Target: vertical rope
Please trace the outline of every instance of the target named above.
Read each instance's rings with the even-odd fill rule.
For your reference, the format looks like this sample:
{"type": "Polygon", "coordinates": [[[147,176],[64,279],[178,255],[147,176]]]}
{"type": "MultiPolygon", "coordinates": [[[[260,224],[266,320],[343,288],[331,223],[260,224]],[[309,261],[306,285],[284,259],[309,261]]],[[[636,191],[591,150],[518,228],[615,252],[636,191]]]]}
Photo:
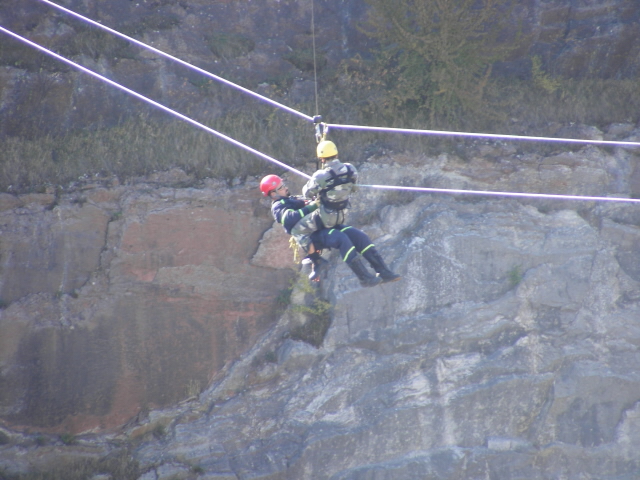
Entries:
{"type": "Polygon", "coordinates": [[[315,103],[316,109],[315,111],[316,115],[319,115],[318,84],[317,77],[316,47],[315,38],[315,29],[314,6],[314,0],[311,0],[311,22],[312,42],[314,73],[315,97],[315,103]]]}

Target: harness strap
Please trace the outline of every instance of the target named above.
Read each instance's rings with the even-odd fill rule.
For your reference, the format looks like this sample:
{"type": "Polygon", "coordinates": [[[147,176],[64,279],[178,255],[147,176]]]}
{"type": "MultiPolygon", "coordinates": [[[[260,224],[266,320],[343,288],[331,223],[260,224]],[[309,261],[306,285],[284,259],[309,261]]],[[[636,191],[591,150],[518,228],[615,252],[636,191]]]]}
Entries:
{"type": "Polygon", "coordinates": [[[299,247],[294,237],[292,235],[289,239],[289,248],[293,249],[293,260],[295,264],[299,264],[301,262],[300,258],[299,247]]]}
{"type": "Polygon", "coordinates": [[[337,202],[330,201],[327,197],[327,193],[333,190],[340,185],[345,185],[349,183],[354,183],[352,180],[352,172],[347,166],[347,173],[338,175],[331,169],[327,170],[331,176],[331,179],[327,181],[326,186],[319,191],[321,202],[328,208],[334,210],[342,210],[349,207],[350,202],[348,198],[344,200],[337,202]]]}

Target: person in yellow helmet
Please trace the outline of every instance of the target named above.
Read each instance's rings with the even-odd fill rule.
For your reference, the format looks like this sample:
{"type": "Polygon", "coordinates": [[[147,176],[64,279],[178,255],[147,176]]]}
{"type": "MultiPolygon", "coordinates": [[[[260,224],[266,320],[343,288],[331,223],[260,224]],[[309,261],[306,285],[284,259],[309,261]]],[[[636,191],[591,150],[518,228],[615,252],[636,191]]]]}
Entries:
{"type": "Polygon", "coordinates": [[[331,141],[324,140],[317,145],[316,154],[322,164],[322,168],[315,172],[303,188],[302,193],[304,197],[310,200],[314,200],[320,205],[313,215],[308,215],[293,228],[292,235],[297,238],[301,238],[320,228],[329,228],[345,223],[345,211],[349,205],[349,196],[356,190],[357,170],[352,164],[339,162],[337,146],[331,141]]]}
{"type": "MultiPolygon", "coordinates": [[[[334,142],[327,140],[323,140],[317,144],[316,154],[322,164],[322,168],[315,172],[302,189],[303,197],[320,203],[318,209],[301,218],[295,226],[291,229],[291,233],[300,245],[306,240],[310,243],[311,233],[325,229],[343,232],[354,235],[356,229],[345,225],[345,211],[349,205],[350,195],[356,191],[357,169],[349,163],[342,163],[338,158],[338,151],[334,142]]],[[[402,277],[394,273],[387,267],[381,256],[364,232],[356,238],[352,238],[352,242],[355,246],[350,255],[342,257],[356,275],[363,286],[374,286],[381,282],[385,283],[398,280],[402,277]],[[362,262],[358,253],[362,255],[377,272],[377,276],[372,276],[362,262]]]]}

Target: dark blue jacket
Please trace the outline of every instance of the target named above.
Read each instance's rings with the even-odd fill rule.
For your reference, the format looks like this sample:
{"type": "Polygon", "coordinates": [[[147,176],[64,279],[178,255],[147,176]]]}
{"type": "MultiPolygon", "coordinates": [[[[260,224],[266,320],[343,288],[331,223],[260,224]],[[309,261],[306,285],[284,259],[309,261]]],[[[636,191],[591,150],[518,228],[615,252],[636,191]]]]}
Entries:
{"type": "Polygon", "coordinates": [[[272,215],[276,221],[282,225],[287,233],[290,234],[292,229],[301,218],[314,211],[318,206],[314,203],[305,206],[305,200],[297,197],[290,196],[273,202],[271,208],[272,215]]]}

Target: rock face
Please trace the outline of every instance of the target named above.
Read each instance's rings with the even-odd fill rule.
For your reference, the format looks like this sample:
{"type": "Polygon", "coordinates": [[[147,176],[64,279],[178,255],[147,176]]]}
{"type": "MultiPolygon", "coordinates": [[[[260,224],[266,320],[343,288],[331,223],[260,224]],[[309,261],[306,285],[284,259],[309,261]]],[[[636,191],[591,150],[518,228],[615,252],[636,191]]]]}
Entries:
{"type": "MultiPolygon", "coordinates": [[[[96,272],[72,295],[30,293],[2,311],[4,419],[33,423],[32,431],[45,429],[48,420],[70,428],[91,419],[111,425],[134,412],[132,399],[170,407],[142,413],[114,436],[79,437],[79,445],[34,448],[32,436],[5,429],[10,444],[0,449],[0,463],[13,472],[27,471],[52,452],[85,458],[89,444],[100,455],[115,454],[123,443],[138,469],[128,478],[162,480],[173,478],[248,479],[462,479],[635,478],[638,470],[640,301],[640,216],[636,203],[535,200],[390,192],[362,187],[352,205],[351,222],[367,231],[391,267],[403,275],[403,281],[364,289],[337,256],[324,252],[332,266],[322,286],[309,290],[299,280],[286,309],[275,315],[274,299],[292,276],[285,259],[286,240],[247,185],[230,190],[214,184],[200,190],[146,187],[89,190],[83,206],[63,201],[52,209],[30,206],[41,222],[61,208],[60,221],[79,221],[80,212],[91,207],[94,229],[108,225],[96,272]],[[305,340],[301,327],[311,331],[325,317],[310,297],[331,303],[330,325],[318,347],[305,340]],[[188,402],[174,405],[193,379],[205,390],[188,402]],[[218,252],[204,239],[220,236],[218,252]],[[215,229],[222,218],[230,230],[215,229]],[[57,408],[44,411],[45,399],[57,408]],[[258,314],[270,306],[271,316],[258,314]],[[71,401],[75,411],[62,410],[71,401]]],[[[637,194],[638,156],[627,150],[606,151],[590,147],[542,156],[502,144],[475,144],[464,160],[448,154],[437,158],[377,157],[358,167],[364,185],[416,185],[483,190],[540,192],[623,197],[637,194]]],[[[637,138],[639,130],[614,128],[598,134],[606,139],[623,130],[627,139],[637,138]]],[[[8,219],[24,226],[24,206],[14,205],[8,219]]],[[[93,263],[76,262],[80,270],[93,263]]]]}
{"type": "Polygon", "coordinates": [[[638,59],[640,45],[637,41],[640,15],[640,10],[635,2],[629,0],[598,2],[588,0],[570,1],[557,0],[548,2],[530,2],[527,14],[534,38],[531,53],[539,55],[547,61],[549,70],[570,78],[593,76],[600,78],[633,77],[637,75],[639,66],[638,59]]]}
{"type": "MultiPolygon", "coordinates": [[[[149,472],[140,478],[168,478],[195,464],[213,478],[298,479],[393,479],[634,478],[640,458],[635,447],[640,397],[638,362],[640,280],[633,257],[640,234],[637,205],[595,203],[554,205],[548,202],[438,196],[392,197],[378,204],[380,193],[362,188],[353,215],[357,218],[371,218],[370,205],[379,205],[378,214],[366,228],[394,270],[404,275],[403,281],[364,290],[336,257],[323,293],[334,301],[333,321],[321,349],[283,338],[281,329],[266,337],[228,377],[183,411],[191,412],[190,421],[175,421],[166,440],[141,444],[137,457],[149,472]],[[225,396],[226,382],[245,385],[241,395],[231,399],[225,396]],[[275,353],[273,362],[255,362],[272,349],[275,353]],[[156,467],[160,458],[168,471],[156,467]]],[[[546,165],[556,164],[557,192],[598,192],[622,196],[630,190],[618,174],[633,165],[635,157],[619,150],[614,156],[592,148],[545,157],[506,157],[509,147],[479,146],[469,164],[449,156],[413,160],[401,157],[373,159],[360,169],[364,184],[429,184],[437,177],[441,186],[533,191],[538,186],[546,165]]],[[[292,318],[285,314],[278,328],[291,327],[292,318]]]]}
{"type": "MultiPolygon", "coordinates": [[[[402,281],[365,290],[335,255],[328,277],[317,291],[297,283],[290,298],[284,294],[295,275],[285,236],[271,220],[252,180],[232,188],[212,182],[183,189],[186,174],[172,171],[165,180],[146,179],[132,185],[93,186],[70,194],[0,195],[0,434],[0,473],[26,472],[55,458],[106,457],[126,445],[140,480],[187,478],[200,472],[208,478],[316,479],[415,478],[461,479],[636,478],[639,464],[640,396],[638,369],[640,278],[640,217],[636,204],[500,199],[461,195],[453,197],[362,189],[351,213],[352,224],[364,227],[402,281]],[[89,433],[76,445],[39,445],[41,435],[89,433]]],[[[277,73],[295,77],[289,93],[293,102],[312,99],[308,69],[289,53],[309,49],[311,3],[289,2],[129,1],[89,2],[71,0],[64,4],[217,73],[255,86],[277,73]]],[[[360,166],[362,183],[637,197],[640,193],[639,157],[632,151],[589,148],[543,155],[508,144],[475,144],[462,160],[450,154],[432,158],[379,157],[360,166]]],[[[513,65],[520,69],[531,55],[540,55],[559,75],[633,76],[637,74],[639,3],[628,0],[606,2],[521,2],[514,11],[531,39],[513,65]]],[[[2,135],[57,133],[83,125],[110,125],[132,108],[104,86],[3,41],[0,71],[2,135]]],[[[108,57],[98,48],[105,39],[72,22],[61,22],[47,6],[22,0],[2,2],[0,23],[26,35],[167,104],[224,115],[224,109],[200,95],[202,83],[154,58],[113,42],[108,57]]],[[[316,3],[319,47],[328,63],[368,50],[367,40],[352,28],[367,12],[362,1],[316,3]]],[[[634,125],[618,125],[605,132],[581,126],[581,137],[638,140],[640,133],[634,125]]]]}
{"type": "Polygon", "coordinates": [[[284,252],[278,271],[249,263],[264,230],[273,224],[254,187],[232,190],[213,184],[197,189],[175,189],[140,183],[137,187],[89,188],[80,194],[56,199],[53,195],[3,196],[1,257],[2,265],[0,296],[6,308],[0,313],[0,414],[8,423],[43,430],[76,432],[121,425],[146,408],[172,405],[185,398],[199,394],[226,364],[239,356],[275,321],[276,295],[293,272],[281,266],[293,265],[285,242],[276,242],[284,252]]]}

